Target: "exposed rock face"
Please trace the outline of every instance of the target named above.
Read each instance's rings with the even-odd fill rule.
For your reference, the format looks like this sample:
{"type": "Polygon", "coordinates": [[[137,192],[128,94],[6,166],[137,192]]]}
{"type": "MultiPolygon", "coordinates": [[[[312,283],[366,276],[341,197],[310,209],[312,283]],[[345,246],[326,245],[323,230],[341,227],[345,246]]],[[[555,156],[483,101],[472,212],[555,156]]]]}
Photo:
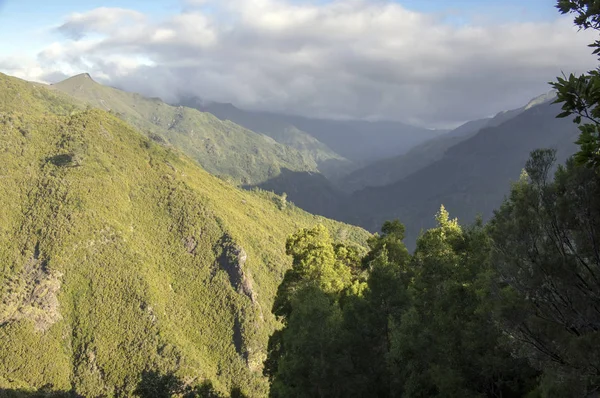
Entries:
{"type": "Polygon", "coordinates": [[[244,272],[244,265],[247,259],[247,255],[243,248],[234,242],[232,238],[228,234],[224,234],[220,241],[219,245],[222,249],[222,252],[218,259],[218,264],[228,275],[231,285],[238,293],[246,295],[255,304],[257,304],[256,294],[253,290],[251,278],[248,272],[244,272]]]}
{"type": "Polygon", "coordinates": [[[256,372],[260,371],[266,355],[255,340],[255,331],[259,329],[259,322],[264,322],[262,310],[258,302],[256,293],[253,289],[252,278],[248,270],[244,268],[248,256],[244,249],[231,238],[226,232],[219,241],[216,249],[221,251],[216,266],[227,273],[231,286],[238,294],[243,295],[250,299],[251,303],[240,308],[232,305],[232,313],[234,322],[233,327],[232,342],[237,352],[244,360],[251,371],[256,372]]]}
{"type": "Polygon", "coordinates": [[[189,236],[189,237],[183,239],[183,242],[187,252],[191,254],[193,254],[194,253],[197,246],[197,242],[195,238],[193,236],[189,236]]]}
{"type": "Polygon", "coordinates": [[[37,331],[45,331],[53,324],[62,318],[59,312],[59,303],[57,295],[61,285],[62,273],[47,269],[47,261],[40,258],[39,243],[35,249],[33,256],[28,260],[19,274],[8,280],[6,292],[0,303],[0,325],[8,322],[26,319],[32,320],[37,331]]]}

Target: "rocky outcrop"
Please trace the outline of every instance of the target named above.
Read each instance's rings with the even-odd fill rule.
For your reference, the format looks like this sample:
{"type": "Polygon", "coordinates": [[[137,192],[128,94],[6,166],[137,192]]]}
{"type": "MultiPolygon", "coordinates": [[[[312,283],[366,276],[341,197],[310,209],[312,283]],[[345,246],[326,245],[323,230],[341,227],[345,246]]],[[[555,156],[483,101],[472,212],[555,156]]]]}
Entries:
{"type": "Polygon", "coordinates": [[[47,261],[40,256],[39,244],[37,244],[32,256],[24,265],[21,271],[7,281],[5,293],[0,304],[0,324],[26,319],[32,320],[37,331],[45,331],[53,324],[62,318],[59,312],[58,292],[61,286],[62,273],[54,270],[48,270],[47,261]]]}
{"type": "Polygon", "coordinates": [[[230,284],[237,294],[247,297],[251,302],[232,304],[231,309],[233,317],[232,342],[237,352],[252,372],[260,372],[266,355],[257,339],[256,331],[260,329],[260,323],[264,322],[264,317],[255,292],[253,288],[252,277],[249,271],[245,266],[248,256],[245,250],[230,237],[226,232],[217,243],[217,250],[221,250],[218,256],[215,270],[223,270],[227,274],[230,284]]]}
{"type": "Polygon", "coordinates": [[[254,292],[250,273],[243,270],[247,259],[247,255],[245,251],[241,246],[234,242],[232,238],[228,234],[224,234],[218,245],[222,251],[218,259],[218,266],[227,273],[231,285],[238,293],[246,295],[254,304],[257,304],[256,294],[254,292]]]}

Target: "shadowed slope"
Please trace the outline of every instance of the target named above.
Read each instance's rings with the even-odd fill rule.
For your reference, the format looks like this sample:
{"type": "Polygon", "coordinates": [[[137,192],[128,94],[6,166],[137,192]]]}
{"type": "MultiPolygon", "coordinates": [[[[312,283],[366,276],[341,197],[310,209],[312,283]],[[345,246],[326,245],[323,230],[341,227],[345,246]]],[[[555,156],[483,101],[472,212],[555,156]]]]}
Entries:
{"type": "Polygon", "coordinates": [[[577,126],[569,119],[555,119],[561,107],[546,102],[523,111],[517,116],[495,127],[485,128],[472,137],[448,149],[439,160],[393,184],[381,187],[368,188],[354,193],[351,200],[352,210],[343,219],[374,230],[385,220],[399,218],[407,227],[407,246],[412,246],[416,237],[421,229],[432,227],[434,220],[432,216],[443,203],[450,213],[466,223],[473,221],[476,215],[481,214],[486,220],[500,204],[510,188],[509,182],[517,180],[532,150],[540,148],[554,148],[558,150],[558,161],[562,162],[576,150],[575,141],[578,135],[577,126]]]}
{"type": "Polygon", "coordinates": [[[448,133],[420,144],[404,154],[375,162],[344,177],[338,184],[343,189],[348,192],[356,191],[371,186],[382,186],[392,184],[408,176],[441,159],[450,148],[472,137],[484,128],[496,127],[516,117],[526,110],[551,100],[556,97],[552,91],[531,100],[526,106],[512,110],[500,112],[492,118],[481,119],[468,122],[448,133]]]}

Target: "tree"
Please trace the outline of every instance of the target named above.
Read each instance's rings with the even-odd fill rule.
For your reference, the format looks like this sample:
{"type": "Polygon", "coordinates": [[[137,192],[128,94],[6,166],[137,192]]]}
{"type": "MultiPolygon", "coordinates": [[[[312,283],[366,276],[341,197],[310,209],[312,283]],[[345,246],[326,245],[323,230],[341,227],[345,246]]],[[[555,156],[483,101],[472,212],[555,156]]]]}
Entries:
{"type": "Polygon", "coordinates": [[[405,227],[399,220],[385,221],[381,229],[382,234],[371,237],[367,242],[370,250],[363,260],[363,264],[369,266],[374,258],[378,256],[385,250],[388,260],[397,264],[405,264],[410,258],[409,252],[403,242],[405,235],[405,227]]]}
{"type": "MultiPolygon", "coordinates": [[[[581,164],[585,164],[594,168],[600,168],[600,68],[579,76],[571,75],[557,78],[557,81],[550,84],[557,90],[557,98],[556,103],[563,103],[562,112],[558,117],[574,116],[574,122],[580,125],[580,136],[577,142],[581,149],[575,157],[576,161],[581,164]]],[[[600,30],[600,2],[596,0],[558,0],[557,7],[562,14],[575,13],[574,23],[582,29],[600,30]]],[[[600,54],[600,41],[597,40],[589,46],[594,48],[593,54],[600,54]]]]}
{"type": "Polygon", "coordinates": [[[510,353],[501,343],[502,338],[486,308],[486,282],[489,241],[481,223],[464,230],[455,219],[451,219],[443,205],[436,216],[437,227],[429,230],[419,237],[416,250],[410,264],[413,274],[407,291],[410,304],[394,322],[391,333],[390,371],[397,387],[396,395],[408,397],[436,396],[489,397],[523,396],[534,387],[534,373],[523,360],[512,358],[510,353]]]}
{"type": "Polygon", "coordinates": [[[404,227],[397,221],[384,223],[381,235],[375,235],[369,241],[370,251],[362,260],[357,249],[349,246],[333,243],[326,229],[320,226],[309,230],[301,230],[289,238],[286,245],[287,253],[293,257],[293,268],[286,272],[275,301],[273,311],[283,323],[283,329],[274,333],[269,340],[268,355],[265,365],[265,373],[271,379],[271,395],[279,397],[362,397],[366,396],[387,397],[392,395],[390,380],[386,359],[390,345],[390,326],[395,318],[399,318],[406,303],[406,288],[410,278],[407,266],[410,257],[403,243],[404,227]]]}
{"type": "Polygon", "coordinates": [[[499,275],[498,288],[500,319],[504,328],[526,357],[547,375],[545,384],[550,396],[585,396],[600,387],[600,176],[593,170],[580,166],[573,160],[568,161],[566,167],[559,166],[553,181],[551,175],[555,156],[553,150],[538,150],[533,152],[526,166],[526,175],[512,187],[510,196],[495,214],[489,226],[490,236],[493,240],[492,262],[499,275]]]}
{"type": "Polygon", "coordinates": [[[279,287],[272,311],[283,323],[283,329],[276,332],[270,337],[264,371],[271,381],[271,397],[337,397],[348,396],[345,392],[346,369],[350,363],[344,336],[342,310],[340,306],[340,299],[345,289],[352,289],[352,268],[357,268],[349,264],[356,255],[353,250],[342,245],[334,244],[326,228],[320,225],[312,229],[302,229],[288,239],[285,252],[293,257],[292,268],[286,272],[283,282],[279,287]]]}

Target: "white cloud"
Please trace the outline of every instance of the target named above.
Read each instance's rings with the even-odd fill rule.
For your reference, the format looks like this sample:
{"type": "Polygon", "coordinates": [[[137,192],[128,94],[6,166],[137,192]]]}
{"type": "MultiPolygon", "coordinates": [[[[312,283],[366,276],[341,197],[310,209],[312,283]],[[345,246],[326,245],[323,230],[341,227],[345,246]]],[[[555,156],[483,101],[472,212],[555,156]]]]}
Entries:
{"type": "Polygon", "coordinates": [[[120,30],[125,27],[144,23],[146,18],[143,14],[137,11],[128,9],[100,7],[85,13],[75,13],[68,16],[67,21],[59,27],[59,31],[69,37],[76,40],[81,38],[90,33],[94,33],[110,35],[114,34],[115,29],[120,30]]]}
{"type": "Polygon", "coordinates": [[[186,10],[157,22],[133,10],[101,8],[82,14],[73,14],[57,29],[65,35],[65,40],[50,46],[39,54],[36,74],[78,70],[106,77],[113,85],[174,101],[180,96],[196,95],[206,99],[233,102],[242,107],[324,116],[378,117],[402,120],[431,126],[450,125],[521,105],[532,97],[548,90],[547,82],[563,71],[583,72],[597,64],[586,45],[595,38],[588,32],[576,32],[568,16],[549,22],[452,26],[431,15],[409,11],[394,3],[383,1],[340,0],[322,4],[310,4],[287,0],[188,0],[186,10]]]}

